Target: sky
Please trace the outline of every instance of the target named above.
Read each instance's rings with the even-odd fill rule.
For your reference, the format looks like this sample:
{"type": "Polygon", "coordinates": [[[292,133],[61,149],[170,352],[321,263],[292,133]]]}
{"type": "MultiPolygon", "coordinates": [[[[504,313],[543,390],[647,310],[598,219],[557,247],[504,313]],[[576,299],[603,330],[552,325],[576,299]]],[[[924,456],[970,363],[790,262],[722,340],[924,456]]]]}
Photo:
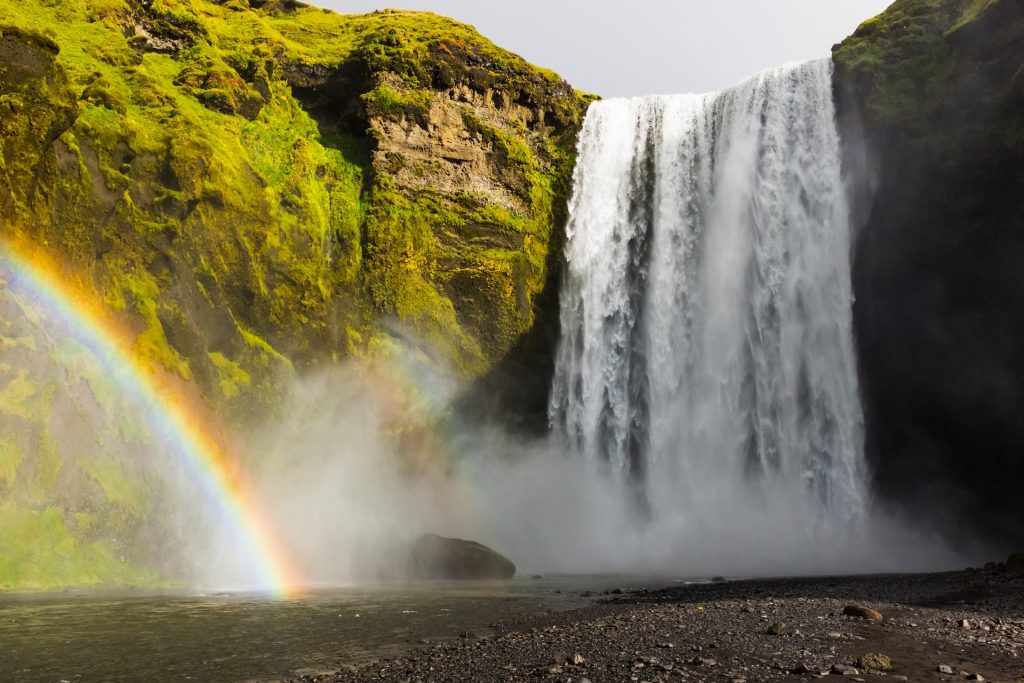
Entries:
{"type": "Polygon", "coordinates": [[[314,4],[345,13],[360,13],[389,7],[433,11],[473,25],[495,43],[525,57],[528,61],[554,70],[579,89],[607,97],[713,91],[728,87],[759,71],[788,62],[827,57],[833,44],[848,36],[863,21],[880,13],[892,0],[394,0],[310,0],[314,4]]]}

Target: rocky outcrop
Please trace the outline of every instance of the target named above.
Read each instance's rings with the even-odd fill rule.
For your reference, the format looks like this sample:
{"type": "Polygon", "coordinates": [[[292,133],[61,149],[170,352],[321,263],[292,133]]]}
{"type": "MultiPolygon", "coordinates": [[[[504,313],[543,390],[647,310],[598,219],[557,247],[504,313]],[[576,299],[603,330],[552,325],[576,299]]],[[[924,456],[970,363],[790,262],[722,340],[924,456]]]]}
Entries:
{"type": "Polygon", "coordinates": [[[853,204],[862,211],[855,253],[855,321],[868,425],[868,450],[878,490],[886,499],[933,519],[958,536],[1024,541],[1024,508],[1017,502],[1024,477],[1024,344],[1024,280],[1019,273],[1024,253],[1024,90],[1024,5],[1013,0],[900,0],[834,49],[836,98],[851,175],[862,180],[853,204]]]}
{"type": "MultiPolygon", "coordinates": [[[[84,291],[92,291],[134,341],[134,361],[172,379],[230,426],[245,427],[273,413],[288,378],[347,357],[373,357],[399,328],[410,332],[466,378],[483,377],[509,364],[539,377],[546,369],[521,350],[554,315],[552,252],[556,255],[578,128],[588,100],[559,77],[491,44],[471,27],[432,14],[390,11],[347,17],[289,1],[255,2],[114,0],[98,4],[57,0],[8,4],[0,21],[0,238],[41,252],[84,291]]],[[[66,585],[87,561],[64,563],[75,571],[47,573],[38,529],[62,529],[59,541],[139,538],[145,508],[135,505],[138,475],[127,457],[87,471],[92,455],[55,447],[46,478],[22,456],[50,440],[55,417],[76,411],[54,401],[48,377],[21,377],[22,367],[0,362],[0,493],[7,493],[0,519],[18,547],[0,550],[40,569],[32,586],[66,585]],[[116,528],[101,521],[113,510],[119,515],[116,528]]],[[[76,385],[78,412],[100,414],[99,387],[86,380],[76,385]]],[[[0,323],[0,341],[7,350],[25,336],[25,331],[0,323]]],[[[103,550],[107,557],[135,556],[122,546],[103,550]]],[[[125,583],[114,570],[94,580],[125,583]]],[[[21,311],[0,295],[0,309],[21,311]]],[[[84,542],[68,555],[91,552],[84,542]]],[[[85,440],[105,444],[106,434],[85,440]]]]}
{"type": "Polygon", "coordinates": [[[416,541],[412,548],[410,558],[410,575],[417,579],[440,580],[469,580],[510,579],[515,575],[516,567],[508,558],[477,542],[443,537],[433,534],[425,534],[416,541]]]}

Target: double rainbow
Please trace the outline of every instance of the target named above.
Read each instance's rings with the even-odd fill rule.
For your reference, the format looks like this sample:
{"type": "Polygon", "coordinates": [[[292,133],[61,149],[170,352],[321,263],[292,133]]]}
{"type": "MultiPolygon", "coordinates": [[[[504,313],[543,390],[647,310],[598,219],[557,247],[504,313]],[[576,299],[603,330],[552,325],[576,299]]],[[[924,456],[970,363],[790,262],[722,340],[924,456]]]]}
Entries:
{"type": "Polygon", "coordinates": [[[78,341],[91,350],[123,390],[144,406],[154,434],[168,444],[217,511],[234,529],[241,547],[249,554],[249,565],[253,568],[255,589],[286,598],[298,584],[298,578],[289,561],[289,555],[275,537],[256,497],[244,478],[242,464],[212,421],[205,416],[199,401],[187,395],[183,383],[140,361],[133,349],[136,335],[119,324],[90,289],[74,279],[42,250],[33,246],[0,241],[0,267],[9,272],[12,289],[29,295],[49,313],[57,318],[78,341]]]}

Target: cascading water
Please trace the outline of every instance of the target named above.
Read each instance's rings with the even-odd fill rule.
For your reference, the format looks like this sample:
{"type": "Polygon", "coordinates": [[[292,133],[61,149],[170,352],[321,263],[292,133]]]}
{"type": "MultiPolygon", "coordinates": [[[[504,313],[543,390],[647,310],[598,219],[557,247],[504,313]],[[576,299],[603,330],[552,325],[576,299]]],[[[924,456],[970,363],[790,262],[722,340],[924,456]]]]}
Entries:
{"type": "Polygon", "coordinates": [[[673,522],[692,532],[720,532],[781,507],[796,513],[775,522],[813,532],[858,520],[865,512],[867,487],[851,315],[850,232],[832,98],[830,61],[779,67],[721,93],[608,100],[592,105],[582,130],[568,227],[561,315],[562,336],[549,410],[550,421],[572,450],[585,454],[633,493],[645,518],[673,522]]]}

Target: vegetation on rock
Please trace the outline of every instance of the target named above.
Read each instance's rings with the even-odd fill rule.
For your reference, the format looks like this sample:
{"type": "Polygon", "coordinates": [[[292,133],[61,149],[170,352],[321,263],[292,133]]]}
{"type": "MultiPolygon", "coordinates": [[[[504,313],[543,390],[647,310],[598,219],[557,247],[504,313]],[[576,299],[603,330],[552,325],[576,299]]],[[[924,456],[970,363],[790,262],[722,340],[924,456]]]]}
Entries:
{"type": "Polygon", "coordinates": [[[1024,240],[1024,116],[1024,4],[1014,0],[900,0],[834,48],[836,98],[842,134],[850,151],[851,176],[867,179],[853,203],[862,213],[855,254],[855,321],[869,430],[868,447],[880,493],[961,535],[968,525],[980,537],[1007,541],[1012,548],[1024,540],[1024,509],[1015,502],[1024,467],[1019,445],[1024,442],[1024,348],[1018,342],[1024,332],[1024,282],[1019,273],[1024,240]]]}
{"type": "MultiPolygon", "coordinates": [[[[272,413],[284,377],[343,357],[371,353],[391,317],[433,346],[467,377],[479,376],[508,358],[552,300],[540,295],[552,280],[548,256],[557,239],[573,162],[576,133],[588,100],[555,75],[491,44],[470,27],[432,14],[391,11],[349,17],[295,3],[229,0],[0,1],[0,238],[42,245],[79,281],[91,287],[136,330],[138,361],[197,386],[210,408],[235,425],[272,413]]],[[[4,520],[20,520],[0,553],[44,566],[50,561],[19,543],[46,528],[74,540],[76,568],[53,569],[32,586],[127,581],[116,569],[87,575],[82,566],[106,566],[96,557],[128,557],[109,546],[81,542],[102,537],[94,523],[73,527],[91,504],[115,506],[138,529],[145,497],[134,491],[139,475],[122,472],[127,463],[58,452],[49,480],[37,442],[0,440],[0,482],[4,520]],[[60,497],[58,479],[90,487],[86,495],[60,497]],[[28,498],[24,476],[39,481],[28,498]]],[[[44,434],[59,417],[57,407],[26,408],[42,391],[11,362],[0,407],[6,419],[25,421],[27,432],[44,434]]],[[[0,568],[0,583],[17,586],[21,564],[0,568]]]]}

